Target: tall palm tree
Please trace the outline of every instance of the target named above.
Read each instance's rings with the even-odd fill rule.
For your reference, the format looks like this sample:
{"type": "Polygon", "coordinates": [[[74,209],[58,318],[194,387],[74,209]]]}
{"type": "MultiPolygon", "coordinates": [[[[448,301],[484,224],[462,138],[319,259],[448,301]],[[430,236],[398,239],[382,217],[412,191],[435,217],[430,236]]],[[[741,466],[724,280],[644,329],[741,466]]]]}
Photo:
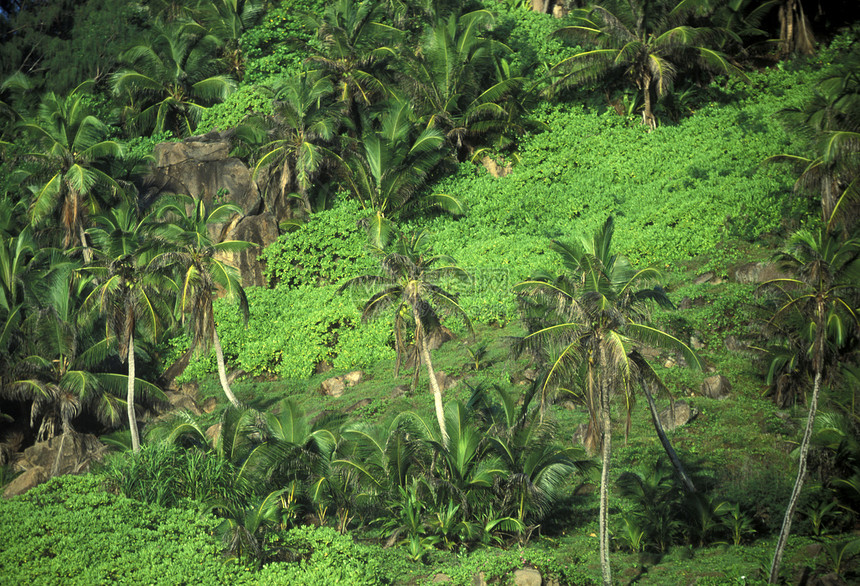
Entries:
{"type": "Polygon", "coordinates": [[[99,211],[102,204],[98,195],[100,189],[113,194],[121,192],[120,184],[99,168],[108,158],[121,156],[122,150],[118,143],[109,139],[109,128],[88,110],[84,94],[91,81],[77,87],[68,97],[61,98],[50,92],[41,102],[36,118],[23,123],[20,128],[30,137],[35,149],[27,155],[39,163],[40,171],[31,177],[32,199],[29,210],[30,221],[37,227],[57,219],[64,232],[63,246],[67,249],[75,245],[83,246],[85,261],[91,257],[85,231],[88,215],[99,211]]]}
{"type": "Polygon", "coordinates": [[[770,281],[764,285],[773,289],[780,300],[772,321],[781,322],[790,319],[812,334],[804,351],[813,374],[813,391],[809,402],[807,422],[800,448],[798,474],[785,514],[770,571],[769,583],[777,583],[782,559],[789,535],[794,514],[806,474],[808,454],[821,386],[828,366],[828,359],[835,349],[843,347],[851,340],[856,340],[860,334],[860,319],[856,310],[860,288],[860,243],[857,239],[841,240],[823,228],[816,232],[800,231],[792,237],[788,250],[777,257],[781,268],[791,276],[770,281]]]}
{"type": "MultiPolygon", "coordinates": [[[[549,391],[560,386],[570,386],[581,366],[585,371],[582,398],[589,412],[589,433],[601,448],[602,465],[600,503],[600,551],[604,584],[611,585],[611,569],[609,563],[608,510],[608,488],[611,453],[611,429],[610,406],[612,394],[621,394],[629,407],[636,384],[642,388],[654,413],[649,386],[660,380],[657,374],[636,349],[641,344],[664,346],[681,352],[690,366],[701,367],[701,363],[692,349],[675,337],[648,324],[647,303],[652,302],[672,306],[661,287],[638,289],[639,285],[656,277],[654,269],[634,270],[625,258],[611,253],[611,243],[614,226],[611,216],[591,239],[578,246],[553,243],[570,273],[554,277],[545,275],[517,284],[525,311],[524,320],[528,333],[514,345],[517,352],[531,352],[547,365],[540,390],[544,404],[549,391]]],[[[689,489],[694,490],[659,425],[659,417],[652,418],[677,470],[689,489]]]]}
{"type": "Polygon", "coordinates": [[[227,379],[224,355],[217,331],[213,305],[215,294],[221,294],[230,300],[237,301],[247,321],[248,313],[248,302],[237,269],[219,258],[219,254],[239,252],[255,245],[249,242],[233,240],[214,242],[209,232],[209,225],[226,221],[236,214],[241,213],[241,208],[232,204],[221,204],[210,207],[201,199],[188,196],[177,196],[159,205],[156,215],[163,222],[156,233],[171,250],[161,253],[152,261],[158,266],[175,268],[177,272],[177,282],[179,294],[179,309],[183,323],[188,323],[192,334],[192,347],[203,352],[213,347],[216,355],[220,383],[225,394],[234,407],[239,407],[239,402],[233,393],[227,379]]]}
{"type": "Polygon", "coordinates": [[[327,159],[332,161],[335,157],[328,148],[340,124],[341,118],[337,108],[329,101],[334,89],[329,78],[304,73],[288,79],[276,90],[273,106],[273,115],[262,121],[269,141],[261,147],[265,153],[258,162],[254,170],[254,177],[258,175],[261,169],[269,169],[268,189],[274,189],[281,198],[294,191],[298,192],[306,213],[310,213],[312,208],[309,193],[315,179],[327,159]]]}
{"type": "Polygon", "coordinates": [[[135,410],[136,369],[135,340],[136,334],[155,339],[165,317],[169,315],[164,293],[176,284],[151,262],[154,256],[150,243],[152,227],[149,215],[139,219],[131,206],[126,202],[98,219],[99,227],[93,230],[94,241],[98,244],[97,255],[100,263],[86,268],[96,279],[94,288],[84,301],[83,309],[103,318],[105,323],[105,337],[116,345],[121,361],[127,361],[128,367],[126,402],[133,452],[141,450],[135,410]]]}
{"type": "Polygon", "coordinates": [[[552,69],[560,75],[554,85],[561,87],[608,77],[623,77],[641,91],[644,99],[643,123],[653,129],[657,126],[653,111],[653,100],[670,92],[676,77],[684,66],[696,66],[709,71],[728,74],[739,74],[740,70],[722,53],[714,48],[720,32],[714,29],[690,26],[688,22],[697,11],[708,7],[709,0],[683,0],[673,7],[662,0],[603,0],[587,9],[580,9],[571,14],[575,24],[562,27],[555,34],[577,41],[592,44],[594,48],[589,48],[563,60],[552,69]]]}
{"type": "Polygon", "coordinates": [[[129,100],[134,119],[143,129],[158,132],[169,130],[185,137],[193,132],[203,112],[208,105],[222,100],[236,89],[235,79],[219,72],[219,63],[214,55],[219,41],[197,23],[176,21],[168,24],[156,24],[154,36],[148,43],[134,46],[120,56],[120,61],[130,66],[113,74],[111,81],[114,93],[129,100]]]}
{"type": "Polygon", "coordinates": [[[362,316],[364,320],[375,318],[387,310],[394,309],[394,326],[398,352],[398,366],[405,347],[405,331],[410,313],[413,321],[414,343],[421,361],[426,367],[433,396],[437,420],[445,446],[448,441],[441,390],[433,368],[429,347],[432,330],[438,328],[440,313],[460,316],[471,329],[469,318],[458,304],[455,296],[444,289],[437,283],[445,276],[464,278],[466,273],[457,267],[450,257],[432,254],[425,240],[427,234],[417,233],[408,238],[401,233],[388,250],[382,251],[380,262],[381,274],[354,277],[339,288],[339,293],[359,285],[376,292],[363,304],[362,316]]]}

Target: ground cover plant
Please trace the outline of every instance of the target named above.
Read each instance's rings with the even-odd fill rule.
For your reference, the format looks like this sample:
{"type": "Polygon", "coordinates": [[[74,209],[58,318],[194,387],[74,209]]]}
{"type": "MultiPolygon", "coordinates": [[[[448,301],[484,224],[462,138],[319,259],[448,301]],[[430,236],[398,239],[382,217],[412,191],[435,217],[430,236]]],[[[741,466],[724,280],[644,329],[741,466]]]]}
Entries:
{"type": "MultiPolygon", "coordinates": [[[[109,27],[101,0],[80,3],[0,2],[0,422],[0,483],[14,489],[38,470],[16,477],[28,445],[98,434],[114,451],[84,477],[59,477],[0,504],[0,571],[18,583],[340,583],[509,582],[515,570],[538,570],[546,583],[781,583],[822,576],[835,583],[858,580],[858,430],[856,408],[860,330],[857,264],[857,30],[817,21],[825,40],[814,55],[788,56],[793,42],[774,3],[607,1],[594,6],[493,1],[417,3],[341,0],[131,2],[109,27]],[[156,144],[201,133],[230,142],[231,162],[253,182],[248,200],[278,234],[258,249],[228,234],[250,214],[230,192],[154,195],[162,179],[146,174],[156,144]],[[239,256],[260,260],[252,287],[230,263],[239,256]],[[69,51],[72,64],[61,71],[46,47],[69,51]],[[748,42],[782,35],[769,52],[748,42]],[[599,76],[622,62],[621,76],[599,76]]],[[[809,27],[798,3],[790,3],[803,32],[809,27]]]]}

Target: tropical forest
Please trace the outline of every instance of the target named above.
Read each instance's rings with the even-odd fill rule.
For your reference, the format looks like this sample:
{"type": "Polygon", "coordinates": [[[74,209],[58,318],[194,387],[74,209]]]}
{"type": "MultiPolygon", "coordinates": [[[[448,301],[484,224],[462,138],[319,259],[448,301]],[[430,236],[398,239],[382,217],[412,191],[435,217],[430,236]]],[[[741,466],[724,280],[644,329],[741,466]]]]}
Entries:
{"type": "Polygon", "coordinates": [[[0,0],[0,585],[422,585],[844,585],[860,583],[860,12],[853,0],[192,0],[0,0]]]}

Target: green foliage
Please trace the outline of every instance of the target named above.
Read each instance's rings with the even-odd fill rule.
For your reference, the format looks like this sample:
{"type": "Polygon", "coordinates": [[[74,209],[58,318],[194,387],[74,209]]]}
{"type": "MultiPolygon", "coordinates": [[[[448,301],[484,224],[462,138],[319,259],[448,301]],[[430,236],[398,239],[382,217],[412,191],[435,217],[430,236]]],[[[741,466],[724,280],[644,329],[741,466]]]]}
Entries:
{"type": "Polygon", "coordinates": [[[4,544],[0,556],[0,574],[5,582],[16,584],[61,584],[78,585],[105,584],[125,581],[142,584],[189,583],[208,585],[239,582],[239,568],[224,565],[220,559],[220,546],[211,535],[218,523],[214,517],[187,510],[153,507],[103,491],[100,476],[89,475],[58,477],[13,500],[0,502],[0,538],[4,544]]]}
{"type": "Polygon", "coordinates": [[[367,237],[356,221],[362,210],[357,202],[349,201],[338,204],[334,209],[322,211],[312,215],[308,222],[292,232],[283,235],[261,252],[260,259],[266,263],[265,275],[270,284],[290,288],[331,284],[338,284],[343,280],[363,274],[373,269],[377,263],[367,249],[367,237]]]}
{"type": "Polygon", "coordinates": [[[294,564],[270,564],[259,574],[259,585],[304,584],[310,586],[327,586],[331,584],[363,586],[373,586],[392,583],[394,577],[376,548],[355,543],[351,537],[337,533],[334,529],[323,527],[302,526],[272,537],[272,544],[284,548],[300,560],[294,564]]]}
{"type": "Polygon", "coordinates": [[[305,13],[310,12],[317,14],[322,13],[325,3],[319,0],[285,0],[276,8],[269,11],[259,25],[244,33],[239,42],[246,61],[245,83],[259,83],[271,77],[289,76],[299,74],[303,69],[303,62],[306,55],[303,49],[316,33],[306,22],[305,13]]]}
{"type": "Polygon", "coordinates": [[[201,505],[211,505],[219,501],[230,503],[244,503],[249,493],[249,487],[236,480],[237,471],[230,462],[196,449],[186,450],[168,443],[148,443],[143,445],[139,453],[126,452],[112,456],[105,466],[103,472],[108,485],[127,497],[150,504],[166,507],[181,506],[186,499],[201,505]]]}
{"type": "MultiPolygon", "coordinates": [[[[306,378],[312,374],[316,365],[322,361],[334,362],[339,368],[366,367],[393,356],[393,350],[387,345],[391,327],[387,324],[362,324],[359,310],[350,298],[335,294],[336,288],[332,285],[318,287],[304,286],[293,289],[282,287],[273,289],[249,288],[246,293],[252,310],[247,327],[238,308],[217,299],[215,303],[216,319],[225,353],[232,364],[252,374],[273,374],[286,379],[306,378]]],[[[191,362],[181,380],[200,379],[205,372],[215,371],[214,357],[208,356],[191,362]]]]}
{"type": "Polygon", "coordinates": [[[261,114],[266,115],[271,114],[271,98],[265,90],[257,85],[243,84],[235,92],[231,94],[222,102],[214,105],[204,111],[196,130],[196,134],[204,134],[212,130],[219,130],[223,131],[238,126],[248,116],[254,114],[261,114]]]}

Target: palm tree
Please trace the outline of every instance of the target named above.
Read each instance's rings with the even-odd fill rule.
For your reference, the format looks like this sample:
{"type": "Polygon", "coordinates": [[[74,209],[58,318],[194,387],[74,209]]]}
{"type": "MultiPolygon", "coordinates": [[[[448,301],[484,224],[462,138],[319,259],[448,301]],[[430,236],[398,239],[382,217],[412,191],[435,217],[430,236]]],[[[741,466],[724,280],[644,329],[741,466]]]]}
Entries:
{"type": "Polygon", "coordinates": [[[155,34],[149,43],[134,46],[120,56],[120,60],[130,67],[113,74],[111,81],[114,93],[131,101],[131,111],[136,111],[135,119],[146,130],[157,132],[169,130],[183,136],[191,134],[207,105],[222,100],[235,90],[235,82],[231,76],[218,73],[218,62],[214,55],[219,41],[196,23],[176,21],[168,24],[157,24],[155,34]]]}
{"type": "MultiPolygon", "coordinates": [[[[555,277],[544,275],[517,284],[525,312],[524,319],[528,333],[514,345],[517,352],[530,351],[548,366],[539,389],[544,405],[550,390],[575,381],[580,367],[585,370],[582,397],[589,412],[589,434],[601,448],[602,464],[600,503],[600,552],[604,583],[611,584],[611,569],[609,565],[608,510],[608,490],[611,441],[610,401],[613,394],[621,394],[630,406],[635,384],[639,384],[645,393],[654,414],[649,385],[658,384],[659,377],[637,350],[637,344],[660,345],[680,351],[691,366],[702,367],[699,359],[685,343],[647,323],[646,305],[650,302],[672,306],[661,287],[637,289],[640,284],[656,277],[654,269],[634,270],[624,258],[610,253],[614,224],[611,216],[590,240],[584,240],[581,247],[554,243],[554,249],[561,253],[564,265],[571,273],[555,277]]],[[[664,446],[689,490],[695,490],[660,427],[658,417],[652,417],[664,446]]]]}
{"type": "Polygon", "coordinates": [[[219,204],[210,209],[202,199],[188,196],[176,196],[160,205],[156,213],[158,219],[166,221],[158,228],[157,234],[171,249],[162,253],[153,261],[157,266],[176,268],[178,274],[179,308],[184,323],[189,323],[192,334],[192,347],[204,352],[211,347],[215,350],[220,383],[225,394],[234,407],[238,407],[239,403],[228,383],[222,346],[217,332],[213,304],[214,295],[219,294],[237,302],[246,319],[248,315],[248,302],[237,269],[218,258],[219,254],[238,252],[253,246],[250,242],[231,240],[214,243],[208,229],[210,224],[224,222],[242,210],[233,204],[219,204]]]}
{"type": "Polygon", "coordinates": [[[402,234],[382,255],[380,261],[381,274],[360,276],[349,280],[339,288],[338,292],[360,285],[376,292],[363,304],[362,319],[367,320],[378,316],[387,310],[394,308],[394,325],[398,354],[398,366],[405,347],[405,331],[409,314],[413,320],[415,347],[426,368],[434,398],[436,414],[444,445],[448,442],[442,398],[442,392],[435,375],[429,350],[431,336],[438,332],[440,312],[461,317],[471,330],[471,324],[467,315],[457,303],[456,296],[446,291],[438,283],[443,276],[463,278],[466,273],[455,266],[454,261],[450,257],[432,254],[425,241],[426,233],[417,233],[408,238],[402,234]]]}
{"type": "Polygon", "coordinates": [[[333,87],[329,78],[305,73],[286,80],[276,91],[276,98],[273,104],[273,115],[262,121],[269,141],[261,148],[265,153],[258,162],[254,170],[254,177],[258,175],[261,169],[270,169],[268,181],[269,189],[275,189],[282,198],[296,189],[307,214],[312,210],[309,193],[316,177],[326,160],[336,158],[328,148],[340,124],[340,116],[335,106],[329,102],[333,87]]]}
{"type": "Polygon", "coordinates": [[[89,261],[91,255],[85,232],[88,214],[96,213],[102,206],[97,195],[101,187],[114,194],[121,191],[119,184],[98,167],[108,158],[121,156],[122,150],[118,143],[109,139],[109,128],[89,112],[83,91],[92,83],[88,82],[79,86],[64,99],[50,93],[42,100],[35,119],[23,123],[20,127],[32,140],[35,149],[27,155],[40,163],[40,171],[33,175],[31,188],[33,195],[29,210],[30,221],[37,227],[57,218],[64,232],[63,246],[67,249],[77,244],[83,247],[85,261],[89,261]]]}
{"type": "Polygon", "coordinates": [[[804,350],[813,374],[813,391],[809,403],[807,423],[800,447],[798,474],[786,511],[770,570],[769,583],[777,583],[782,558],[807,469],[807,458],[818,402],[821,385],[827,370],[828,360],[835,349],[845,346],[852,339],[857,339],[860,322],[856,311],[860,278],[860,241],[853,239],[842,241],[823,228],[816,232],[800,231],[792,237],[788,250],[778,257],[781,268],[792,276],[768,281],[765,286],[774,289],[780,301],[771,322],[783,322],[788,319],[799,319],[800,327],[812,333],[804,350]]]}
{"type": "Polygon", "coordinates": [[[459,16],[454,15],[429,27],[421,42],[420,51],[404,59],[401,81],[406,91],[411,95],[423,122],[443,133],[448,143],[461,161],[473,154],[479,140],[503,133],[511,116],[511,105],[504,100],[521,87],[524,80],[521,76],[500,76],[495,79],[487,75],[496,69],[496,57],[511,50],[499,42],[481,37],[480,33],[494,23],[493,15],[484,9],[459,16]]]}
{"type": "Polygon", "coordinates": [[[856,73],[860,67],[860,52],[849,55],[835,74],[824,79],[819,85],[819,93],[804,107],[783,110],[780,115],[789,131],[805,140],[814,153],[810,156],[802,156],[783,154],[772,157],[767,161],[793,163],[801,172],[794,190],[808,190],[820,197],[822,219],[830,229],[844,219],[854,218],[857,214],[856,201],[860,192],[857,181],[860,176],[860,131],[860,76],[856,73]]]}
{"type": "Polygon", "coordinates": [[[154,340],[165,316],[169,315],[164,298],[165,290],[175,288],[175,284],[151,261],[154,255],[149,244],[152,228],[149,215],[139,219],[127,201],[98,219],[100,226],[92,231],[101,263],[86,269],[96,277],[95,286],[84,302],[83,308],[104,318],[106,339],[116,344],[120,359],[128,362],[127,393],[127,409],[133,450],[136,454],[141,449],[135,411],[136,362],[135,351],[135,333],[154,340]]]}
{"type": "MultiPolygon", "coordinates": [[[[337,99],[342,103],[348,117],[357,123],[358,107],[367,108],[388,93],[384,72],[387,61],[397,55],[389,43],[397,44],[402,35],[401,31],[382,23],[382,4],[378,2],[361,2],[357,0],[337,0],[326,8],[322,15],[309,15],[311,26],[315,28],[322,46],[319,53],[311,54],[308,61],[333,77],[337,99]]],[[[356,125],[355,132],[362,133],[356,125]]]]}
{"type": "Polygon", "coordinates": [[[587,9],[580,9],[571,14],[575,24],[561,28],[555,33],[563,37],[593,44],[594,48],[583,51],[565,59],[552,68],[561,76],[554,84],[559,87],[605,78],[623,77],[641,91],[644,99],[643,122],[652,129],[656,127],[656,119],[653,113],[653,98],[663,96],[671,91],[674,80],[684,66],[697,66],[706,70],[728,74],[739,74],[740,70],[722,53],[712,47],[720,35],[713,29],[687,25],[691,16],[708,5],[708,0],[681,1],[672,9],[662,0],[606,0],[587,9]]]}
{"type": "MultiPolygon", "coordinates": [[[[425,128],[419,131],[414,121],[412,106],[404,100],[394,100],[383,114],[379,130],[366,129],[357,151],[347,154],[342,166],[347,186],[365,209],[376,213],[377,219],[395,216],[409,204],[411,199],[424,184],[430,172],[444,157],[444,136],[434,128],[425,128]]],[[[430,196],[427,198],[455,211],[460,209],[457,202],[448,197],[430,196]]]]}
{"type": "Polygon", "coordinates": [[[258,24],[264,16],[267,2],[263,0],[217,0],[204,6],[203,20],[211,34],[215,36],[221,43],[220,53],[230,65],[230,72],[241,81],[244,71],[244,59],[239,42],[241,37],[245,32],[258,24]]]}

